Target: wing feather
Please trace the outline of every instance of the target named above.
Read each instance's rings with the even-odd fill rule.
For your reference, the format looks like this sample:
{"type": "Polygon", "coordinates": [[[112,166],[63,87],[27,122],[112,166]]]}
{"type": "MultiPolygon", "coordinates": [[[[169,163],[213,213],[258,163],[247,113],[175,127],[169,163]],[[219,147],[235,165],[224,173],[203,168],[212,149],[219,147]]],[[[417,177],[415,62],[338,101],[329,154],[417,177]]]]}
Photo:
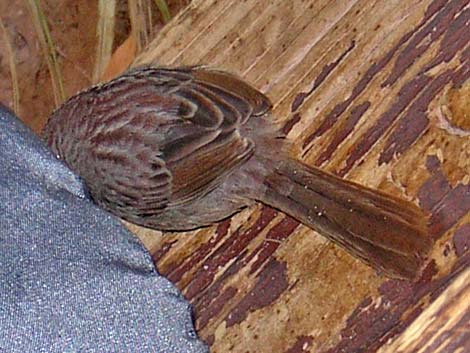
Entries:
{"type": "Polygon", "coordinates": [[[201,67],[189,67],[175,69],[155,68],[141,68],[135,69],[110,82],[96,86],[71,99],[61,107],[60,113],[53,115],[48,124],[51,131],[57,119],[67,119],[74,138],[80,141],[81,151],[75,150],[74,141],[52,141],[53,137],[49,136],[50,143],[85,180],[93,180],[91,194],[102,206],[131,220],[154,215],[169,207],[187,203],[208,193],[222,183],[225,177],[232,173],[253,154],[254,144],[241,136],[238,128],[252,116],[263,114],[272,106],[267,98],[234,75],[201,67]],[[69,150],[65,157],[59,149],[69,150]]]}

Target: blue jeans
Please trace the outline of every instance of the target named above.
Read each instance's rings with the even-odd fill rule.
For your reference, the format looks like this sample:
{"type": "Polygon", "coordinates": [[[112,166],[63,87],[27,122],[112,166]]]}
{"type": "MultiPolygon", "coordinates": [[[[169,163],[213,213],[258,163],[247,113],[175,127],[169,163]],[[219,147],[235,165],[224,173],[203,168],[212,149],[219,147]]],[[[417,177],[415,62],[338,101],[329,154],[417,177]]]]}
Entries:
{"type": "Polygon", "coordinates": [[[41,140],[10,112],[0,105],[0,352],[208,352],[207,347],[197,339],[193,328],[190,306],[172,284],[156,272],[151,257],[138,239],[125,229],[116,218],[98,208],[88,199],[82,181],[54,157],[41,140]]]}

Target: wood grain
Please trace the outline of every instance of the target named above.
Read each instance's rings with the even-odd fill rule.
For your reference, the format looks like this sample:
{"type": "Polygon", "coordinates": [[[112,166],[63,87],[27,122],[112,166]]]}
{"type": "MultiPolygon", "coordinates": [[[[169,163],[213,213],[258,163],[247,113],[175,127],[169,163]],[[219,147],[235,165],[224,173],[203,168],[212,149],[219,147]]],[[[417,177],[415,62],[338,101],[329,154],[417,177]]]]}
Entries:
{"type": "Polygon", "coordinates": [[[422,313],[400,336],[391,343],[384,346],[379,352],[386,353],[415,352],[466,352],[470,346],[470,268],[467,269],[454,279],[447,289],[431,304],[422,313]]]}
{"type": "Polygon", "coordinates": [[[237,73],[267,94],[274,103],[273,119],[280,120],[293,143],[292,154],[311,164],[363,184],[415,201],[430,214],[430,235],[436,242],[432,260],[420,279],[414,283],[384,278],[319,235],[279,212],[260,205],[212,227],[189,233],[161,233],[130,226],[142,239],[153,255],[160,272],[174,282],[194,305],[198,332],[216,352],[373,352],[382,347],[383,352],[431,352],[434,347],[442,347],[440,353],[469,343],[467,305],[462,298],[468,291],[470,220],[470,133],[467,116],[470,69],[470,2],[466,0],[355,0],[319,1],[245,0],[196,0],[163,30],[134,64],[184,65],[207,64],[237,73]],[[436,328],[439,321],[425,322],[430,316],[440,320],[449,316],[450,333],[436,328]],[[426,332],[430,345],[422,346],[415,332],[426,332]],[[460,346],[438,340],[457,339],[460,346]]]}

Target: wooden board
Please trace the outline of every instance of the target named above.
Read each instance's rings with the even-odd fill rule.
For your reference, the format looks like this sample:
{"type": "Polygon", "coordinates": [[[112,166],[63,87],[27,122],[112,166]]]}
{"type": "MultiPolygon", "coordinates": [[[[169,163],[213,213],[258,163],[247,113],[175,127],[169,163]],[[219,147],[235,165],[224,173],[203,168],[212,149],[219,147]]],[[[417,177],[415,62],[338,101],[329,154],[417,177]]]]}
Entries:
{"type": "Polygon", "coordinates": [[[198,332],[211,346],[213,352],[373,352],[381,348],[381,352],[449,352],[470,350],[468,300],[461,299],[469,296],[468,278],[470,235],[470,140],[469,94],[470,58],[470,2],[466,0],[392,0],[292,0],[196,0],[165,28],[135,64],[183,65],[206,64],[238,73],[269,96],[274,103],[273,119],[281,121],[295,147],[292,154],[305,161],[346,178],[414,201],[430,213],[430,235],[436,242],[432,260],[420,279],[414,283],[384,278],[319,235],[283,214],[262,205],[249,209],[218,225],[190,233],[161,233],[131,226],[151,251],[161,273],[177,284],[194,306],[198,332]]]}

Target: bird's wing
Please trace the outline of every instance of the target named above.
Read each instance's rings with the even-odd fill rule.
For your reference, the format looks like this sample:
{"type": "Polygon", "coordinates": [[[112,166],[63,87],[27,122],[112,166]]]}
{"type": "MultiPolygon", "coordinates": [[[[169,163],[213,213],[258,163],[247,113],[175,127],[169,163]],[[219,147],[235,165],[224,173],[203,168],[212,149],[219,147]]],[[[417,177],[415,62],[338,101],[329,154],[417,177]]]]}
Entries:
{"type": "MultiPolygon", "coordinates": [[[[254,146],[252,142],[240,135],[239,128],[250,116],[264,114],[270,107],[270,102],[265,96],[235,76],[222,72],[201,67],[170,69],[142,68],[133,70],[108,84],[119,90],[119,85],[135,85],[132,89],[126,87],[116,104],[124,106],[130,101],[133,111],[133,124],[126,124],[115,132],[131,136],[134,145],[133,160],[136,171],[138,163],[147,160],[152,153],[151,163],[144,166],[145,173],[130,180],[134,170],[129,170],[127,175],[122,170],[110,177],[108,183],[119,183],[127,185],[127,193],[137,194],[145,192],[145,197],[139,201],[140,216],[154,213],[159,209],[186,203],[213,190],[230,174],[253,154],[254,146]],[[152,90],[147,84],[151,83],[152,90]]],[[[130,194],[126,204],[133,201],[130,194]]],[[[108,132],[107,137],[113,139],[108,132]]]]}
{"type": "Polygon", "coordinates": [[[171,129],[168,140],[159,148],[164,160],[173,177],[171,204],[182,204],[207,193],[219,185],[223,180],[252,155],[254,146],[252,142],[240,135],[239,127],[251,116],[262,114],[270,108],[270,102],[265,96],[235,76],[230,74],[201,67],[176,69],[159,69],[155,71],[156,75],[180,83],[169,89],[168,94],[179,101],[179,114],[181,123],[171,129]],[[172,133],[179,138],[171,138],[172,133]]]}

